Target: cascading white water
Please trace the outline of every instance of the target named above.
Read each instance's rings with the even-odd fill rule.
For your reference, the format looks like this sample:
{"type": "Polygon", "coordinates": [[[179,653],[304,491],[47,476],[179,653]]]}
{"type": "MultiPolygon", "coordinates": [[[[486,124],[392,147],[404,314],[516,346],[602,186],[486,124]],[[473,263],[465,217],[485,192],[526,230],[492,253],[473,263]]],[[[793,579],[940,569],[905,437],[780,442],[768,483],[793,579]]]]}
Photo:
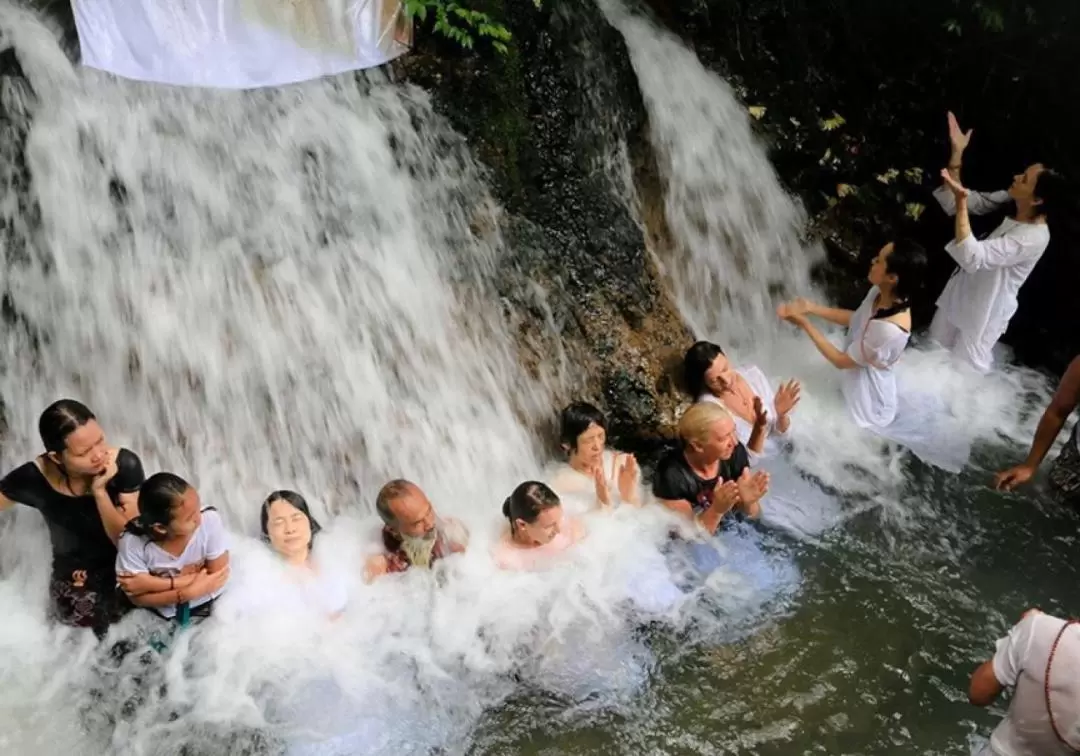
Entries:
{"type": "MultiPolygon", "coordinates": [[[[754,135],[749,115],[724,79],[706,69],[685,43],[644,16],[630,12],[622,0],[597,0],[601,9],[625,39],[649,115],[650,136],[666,188],[664,211],[674,244],[658,253],[681,312],[697,337],[719,342],[737,364],[758,364],[774,382],[797,376],[804,384],[804,397],[794,422],[795,456],[798,465],[833,486],[849,492],[880,494],[882,485],[897,486],[906,482],[896,449],[883,456],[881,442],[856,428],[848,417],[839,393],[839,372],[826,363],[805,336],[776,318],[775,305],[796,295],[825,300],[811,281],[811,269],[823,256],[819,246],[803,239],[806,217],[799,203],[783,189],[758,138],[754,135]]],[[[907,381],[941,394],[956,419],[952,426],[978,437],[1027,441],[1037,416],[1028,411],[1045,400],[1047,391],[1042,377],[1017,369],[980,380],[952,365],[943,353],[908,350],[904,360],[907,381]]],[[[822,524],[834,520],[825,514],[822,524]]]]}
{"type": "Polygon", "coordinates": [[[161,657],[130,654],[118,671],[86,634],[50,626],[44,620],[49,547],[39,516],[19,507],[0,532],[0,750],[11,753],[214,753],[241,747],[219,739],[241,727],[292,743],[343,735],[345,753],[414,752],[462,743],[480,711],[513,688],[507,677],[530,650],[543,649],[535,679],[572,697],[635,688],[642,680],[639,649],[622,654],[626,613],[614,611],[627,581],[667,529],[662,511],[627,512],[589,525],[596,537],[568,568],[543,575],[498,574],[487,554],[503,499],[520,480],[537,475],[541,459],[529,426],[540,412],[552,412],[549,390],[520,369],[491,282],[502,247],[496,234],[480,237],[473,228],[497,228],[497,211],[463,142],[433,112],[422,90],[349,76],[270,91],[227,93],[140,85],[71,66],[49,28],[30,12],[1,4],[2,48],[14,47],[29,85],[6,88],[2,105],[15,127],[27,130],[25,156],[31,186],[23,186],[9,145],[3,166],[3,220],[11,234],[0,258],[4,294],[19,319],[1,335],[0,386],[8,426],[0,464],[5,471],[37,454],[36,415],[58,396],[78,397],[94,409],[113,442],[137,450],[149,471],[169,469],[193,481],[237,533],[231,589],[241,607],[196,633],[185,634],[161,657]],[[322,537],[327,563],[356,577],[373,532],[372,501],[380,484],[401,475],[424,486],[443,515],[458,515],[473,529],[473,546],[441,588],[424,575],[353,589],[346,618],[332,627],[313,627],[287,615],[254,621],[243,611],[245,591],[274,595],[265,547],[254,542],[260,500],[273,488],[295,488],[310,498],[329,531],[322,537]]]}

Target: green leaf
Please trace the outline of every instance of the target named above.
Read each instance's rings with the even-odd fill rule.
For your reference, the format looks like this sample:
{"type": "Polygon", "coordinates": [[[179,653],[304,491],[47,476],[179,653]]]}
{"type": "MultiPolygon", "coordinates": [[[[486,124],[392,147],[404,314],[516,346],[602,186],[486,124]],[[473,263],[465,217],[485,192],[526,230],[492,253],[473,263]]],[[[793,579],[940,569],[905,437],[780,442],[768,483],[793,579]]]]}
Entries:
{"type": "Polygon", "coordinates": [[[819,124],[821,129],[825,131],[830,131],[835,130],[846,124],[846,120],[841,116],[834,112],[832,117],[821,120],[819,124]]]}

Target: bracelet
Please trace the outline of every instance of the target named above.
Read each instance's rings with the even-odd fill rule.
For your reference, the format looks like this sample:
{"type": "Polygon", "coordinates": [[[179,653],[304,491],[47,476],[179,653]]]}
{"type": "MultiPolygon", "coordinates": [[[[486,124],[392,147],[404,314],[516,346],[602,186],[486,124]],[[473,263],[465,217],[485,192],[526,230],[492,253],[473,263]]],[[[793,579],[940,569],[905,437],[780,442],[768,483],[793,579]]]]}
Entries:
{"type": "Polygon", "coordinates": [[[170,583],[170,590],[175,589],[175,584],[174,577],[170,575],[169,577],[170,583]]]}

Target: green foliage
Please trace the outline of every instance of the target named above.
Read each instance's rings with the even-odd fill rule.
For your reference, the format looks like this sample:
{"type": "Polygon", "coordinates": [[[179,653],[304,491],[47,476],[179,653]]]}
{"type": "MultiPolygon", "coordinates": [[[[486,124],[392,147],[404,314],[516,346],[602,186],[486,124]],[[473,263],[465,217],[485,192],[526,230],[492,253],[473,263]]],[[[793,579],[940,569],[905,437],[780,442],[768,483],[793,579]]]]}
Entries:
{"type": "MultiPolygon", "coordinates": [[[[404,0],[404,8],[408,16],[424,22],[430,17],[433,21],[433,31],[451,40],[468,50],[474,49],[477,39],[488,41],[495,50],[504,56],[509,52],[508,44],[512,38],[511,33],[504,24],[494,18],[488,13],[468,8],[453,0],[404,0]]],[[[542,0],[532,0],[538,10],[542,5],[542,0]]]]}

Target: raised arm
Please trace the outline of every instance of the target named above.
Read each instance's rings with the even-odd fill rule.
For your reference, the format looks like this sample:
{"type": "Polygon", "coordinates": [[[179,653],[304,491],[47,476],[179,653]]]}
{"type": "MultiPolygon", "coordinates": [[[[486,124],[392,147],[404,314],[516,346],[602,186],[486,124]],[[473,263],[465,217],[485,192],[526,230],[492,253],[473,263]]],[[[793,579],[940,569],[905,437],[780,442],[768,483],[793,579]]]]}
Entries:
{"type": "Polygon", "coordinates": [[[1076,357],[1069,365],[1049,405],[1041,417],[1030,449],[1025,461],[1021,464],[997,474],[995,478],[995,487],[1001,490],[1010,490],[1030,480],[1052,446],[1069,416],[1080,402],[1080,357],[1076,357]]]}
{"type": "Polygon", "coordinates": [[[788,319],[793,316],[804,315],[815,315],[835,324],[845,327],[849,326],[853,311],[845,309],[833,308],[818,304],[804,298],[796,298],[790,302],[782,304],[777,308],[777,313],[781,318],[788,319]]]}
{"type": "Polygon", "coordinates": [[[785,318],[806,332],[818,350],[833,366],[843,370],[859,367],[853,358],[834,344],[811,323],[804,315],[792,315],[785,318]]]}
{"type": "MultiPolygon", "coordinates": [[[[949,111],[947,118],[951,152],[949,162],[945,170],[951,180],[958,184],[962,184],[961,175],[963,156],[973,134],[973,129],[964,132],[960,127],[954,114],[949,111]]],[[[1006,191],[991,193],[971,192],[966,210],[975,216],[993,212],[1009,201],[1009,196],[1006,191]]],[[[944,212],[949,215],[955,215],[958,209],[955,197],[946,181],[932,193],[944,212]]]]}
{"type": "Polygon", "coordinates": [[[946,251],[950,254],[961,268],[968,272],[1012,266],[1030,260],[1034,255],[1041,254],[1042,248],[1036,248],[1031,244],[1025,244],[1009,235],[983,241],[976,240],[972,234],[967,209],[970,192],[950,177],[947,170],[943,169],[942,176],[956,199],[957,205],[954,240],[946,245],[946,251]]]}

